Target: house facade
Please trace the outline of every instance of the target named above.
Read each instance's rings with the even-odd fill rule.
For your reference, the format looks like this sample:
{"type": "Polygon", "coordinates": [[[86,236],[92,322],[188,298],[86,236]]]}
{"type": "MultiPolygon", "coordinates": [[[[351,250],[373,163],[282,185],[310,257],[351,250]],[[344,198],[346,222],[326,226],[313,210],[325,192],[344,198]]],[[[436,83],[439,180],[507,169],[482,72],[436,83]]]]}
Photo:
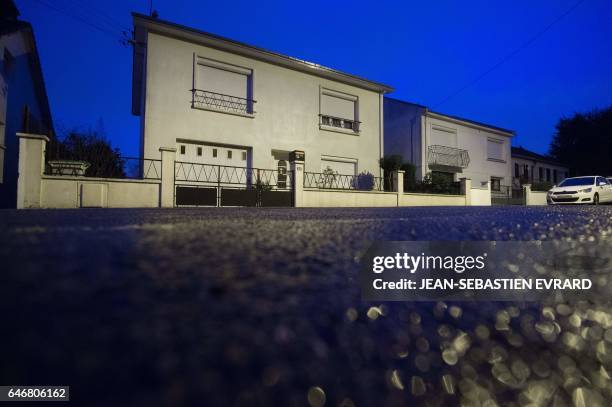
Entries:
{"type": "Polygon", "coordinates": [[[336,173],[353,175],[366,171],[379,175],[379,160],[383,155],[383,95],[393,90],[389,86],[207,33],[140,14],[134,14],[133,114],[141,117],[141,155],[146,158],[159,157],[159,147],[175,147],[177,161],[230,166],[281,170],[287,167],[290,152],[300,150],[305,152],[305,171],[320,172],[330,168],[336,173]]]}
{"type": "Polygon", "coordinates": [[[511,147],[512,159],[513,185],[518,186],[528,183],[532,184],[537,183],[544,183],[557,184],[569,176],[569,169],[562,164],[546,156],[534,152],[521,147],[511,147]]]}
{"type": "Polygon", "coordinates": [[[16,133],[21,132],[42,134],[50,136],[53,134],[53,125],[39,58],[32,26],[27,22],[18,19],[19,11],[11,0],[0,0],[0,208],[15,208],[17,200],[17,188],[19,144],[16,133]]]}
{"type": "Polygon", "coordinates": [[[455,181],[461,178],[471,178],[473,185],[483,185],[487,182],[491,182],[491,189],[495,191],[502,186],[512,184],[510,146],[514,131],[466,119],[434,112],[424,106],[386,97],[384,101],[384,125],[385,129],[384,150],[386,155],[398,154],[416,166],[416,178],[421,179],[428,173],[437,173],[455,181]]]}

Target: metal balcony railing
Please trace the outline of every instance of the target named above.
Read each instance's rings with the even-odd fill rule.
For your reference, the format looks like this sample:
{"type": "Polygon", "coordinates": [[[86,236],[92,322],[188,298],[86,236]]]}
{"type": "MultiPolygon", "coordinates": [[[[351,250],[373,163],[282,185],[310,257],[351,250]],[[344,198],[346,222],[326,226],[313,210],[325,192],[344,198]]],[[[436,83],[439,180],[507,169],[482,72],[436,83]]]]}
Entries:
{"type": "Polygon", "coordinates": [[[192,99],[193,107],[198,108],[211,108],[217,110],[226,111],[235,113],[252,114],[254,113],[254,106],[255,100],[251,99],[234,96],[198,89],[192,89],[193,101],[192,99]]]}
{"type": "Polygon", "coordinates": [[[321,115],[321,124],[326,126],[335,127],[351,130],[355,132],[359,132],[360,123],[359,121],[331,116],[327,115],[321,115]]]}
{"type": "Polygon", "coordinates": [[[429,165],[438,165],[463,168],[467,168],[469,164],[470,160],[469,154],[467,150],[460,149],[452,147],[437,145],[432,145],[428,147],[427,161],[429,165]]]}

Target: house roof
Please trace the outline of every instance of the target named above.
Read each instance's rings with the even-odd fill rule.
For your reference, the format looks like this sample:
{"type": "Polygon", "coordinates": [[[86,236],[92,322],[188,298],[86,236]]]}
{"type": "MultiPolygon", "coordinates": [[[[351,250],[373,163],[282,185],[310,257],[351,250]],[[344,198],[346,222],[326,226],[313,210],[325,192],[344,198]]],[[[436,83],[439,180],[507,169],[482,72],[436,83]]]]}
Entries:
{"type": "MultiPolygon", "coordinates": [[[[15,6],[14,10],[10,10],[9,15],[2,15],[3,18],[0,30],[0,36],[10,35],[18,32],[23,35],[30,48],[29,59],[33,80],[35,84],[35,89],[41,105],[41,119],[49,133],[49,135],[53,135],[54,131],[53,122],[40,60],[33,29],[30,23],[16,19],[19,14],[15,6]]],[[[4,6],[13,2],[11,1],[0,0],[0,6],[4,6]]]]}
{"type": "Polygon", "coordinates": [[[557,161],[550,157],[536,153],[532,151],[526,149],[521,146],[517,147],[511,147],[511,153],[512,157],[520,158],[524,158],[544,162],[555,165],[566,167],[564,164],[557,161]]]}
{"type": "Polygon", "coordinates": [[[485,128],[494,130],[498,132],[505,133],[510,136],[514,136],[515,132],[514,130],[507,129],[493,125],[461,117],[434,111],[428,108],[427,106],[415,103],[394,98],[390,97],[384,97],[387,99],[397,102],[414,106],[424,109],[425,114],[444,117],[445,118],[471,125],[485,128]]]}
{"type": "MultiPolygon", "coordinates": [[[[218,49],[256,59],[292,69],[366,89],[382,93],[388,93],[393,91],[393,87],[317,64],[257,47],[214,34],[171,22],[138,13],[132,13],[135,27],[142,27],[147,30],[218,49]]],[[[135,39],[142,42],[146,41],[146,37],[135,39]]],[[[140,30],[135,30],[137,37],[140,30]]]]}

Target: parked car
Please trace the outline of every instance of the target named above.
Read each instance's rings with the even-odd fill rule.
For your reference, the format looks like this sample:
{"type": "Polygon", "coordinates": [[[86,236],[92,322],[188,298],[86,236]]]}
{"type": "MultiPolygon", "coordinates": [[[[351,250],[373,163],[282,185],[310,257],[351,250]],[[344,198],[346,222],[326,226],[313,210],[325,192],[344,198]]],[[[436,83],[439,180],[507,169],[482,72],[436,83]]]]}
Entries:
{"type": "Polygon", "coordinates": [[[605,202],[612,202],[612,183],[608,181],[605,177],[599,176],[584,176],[580,177],[574,177],[565,179],[558,185],[549,190],[547,196],[547,200],[548,204],[592,204],[596,205],[605,202]]]}

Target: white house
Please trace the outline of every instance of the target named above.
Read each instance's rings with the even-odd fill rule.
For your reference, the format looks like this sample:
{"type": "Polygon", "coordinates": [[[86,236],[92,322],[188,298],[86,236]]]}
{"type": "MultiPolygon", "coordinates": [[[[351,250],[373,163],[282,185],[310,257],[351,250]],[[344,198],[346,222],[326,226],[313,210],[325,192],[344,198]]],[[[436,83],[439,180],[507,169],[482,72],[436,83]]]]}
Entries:
{"type": "Polygon", "coordinates": [[[423,106],[386,97],[384,103],[384,128],[385,134],[384,149],[385,155],[398,154],[416,166],[416,177],[421,180],[426,174],[436,172],[456,181],[461,178],[471,178],[473,185],[481,185],[490,180],[492,191],[498,190],[502,185],[510,185],[512,181],[510,148],[513,131],[467,119],[434,112],[423,106]]]}
{"type": "Polygon", "coordinates": [[[569,176],[569,168],[549,157],[533,152],[522,147],[512,147],[512,157],[513,181],[515,186],[521,185],[525,183],[531,183],[544,182],[553,184],[557,184],[569,176]]]}
{"type": "Polygon", "coordinates": [[[140,14],[133,14],[135,37],[133,72],[133,114],[141,116],[141,155],[146,158],[159,157],[159,147],[176,147],[176,161],[271,169],[286,167],[290,151],[297,150],[305,151],[305,171],[319,172],[329,167],[341,174],[357,174],[366,170],[379,176],[379,159],[383,154],[383,95],[391,91],[391,87],[332,69],[194,29],[140,14]]]}

